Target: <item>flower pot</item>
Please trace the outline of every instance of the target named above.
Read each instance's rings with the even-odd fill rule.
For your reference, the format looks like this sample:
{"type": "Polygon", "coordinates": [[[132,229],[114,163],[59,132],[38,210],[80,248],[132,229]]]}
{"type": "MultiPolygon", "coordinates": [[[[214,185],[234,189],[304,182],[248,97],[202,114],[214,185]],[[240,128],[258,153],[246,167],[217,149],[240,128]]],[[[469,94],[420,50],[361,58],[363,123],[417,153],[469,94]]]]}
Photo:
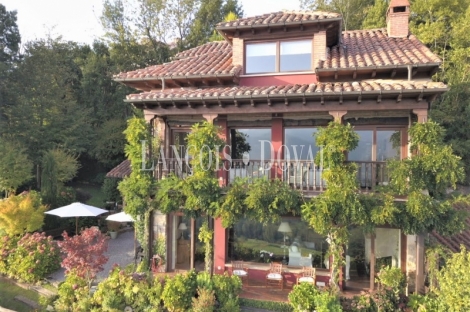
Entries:
{"type": "Polygon", "coordinates": [[[119,234],[115,231],[111,231],[109,232],[111,239],[116,239],[117,238],[117,234],[119,234]]]}

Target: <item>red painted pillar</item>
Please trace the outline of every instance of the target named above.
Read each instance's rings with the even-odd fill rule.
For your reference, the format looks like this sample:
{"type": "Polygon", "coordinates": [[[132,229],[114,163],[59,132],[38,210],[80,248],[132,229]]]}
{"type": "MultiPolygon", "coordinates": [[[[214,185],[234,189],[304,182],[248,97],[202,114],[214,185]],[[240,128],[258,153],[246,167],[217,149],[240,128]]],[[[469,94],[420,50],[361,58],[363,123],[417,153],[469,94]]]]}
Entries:
{"type": "MultiPolygon", "coordinates": [[[[228,239],[227,231],[222,225],[222,219],[214,219],[214,237],[213,241],[214,245],[214,272],[217,274],[221,274],[224,272],[227,253],[228,239]]],[[[224,152],[221,155],[221,162],[219,165],[219,170],[217,170],[217,176],[219,180],[219,185],[222,187],[227,185],[229,169],[230,165],[227,160],[223,158],[224,152]]],[[[219,116],[216,121],[216,125],[220,127],[220,136],[227,145],[230,139],[230,135],[229,130],[227,124],[227,118],[223,116],[219,116]]],[[[223,151],[229,155],[229,147],[224,147],[223,151]]]]}
{"type": "Polygon", "coordinates": [[[277,116],[273,116],[272,123],[271,134],[271,138],[273,150],[271,152],[271,157],[274,162],[271,171],[271,176],[273,179],[276,178],[282,179],[281,163],[277,161],[282,161],[284,157],[283,146],[284,131],[283,122],[283,118],[278,116],[278,114],[275,115],[277,116]]]}

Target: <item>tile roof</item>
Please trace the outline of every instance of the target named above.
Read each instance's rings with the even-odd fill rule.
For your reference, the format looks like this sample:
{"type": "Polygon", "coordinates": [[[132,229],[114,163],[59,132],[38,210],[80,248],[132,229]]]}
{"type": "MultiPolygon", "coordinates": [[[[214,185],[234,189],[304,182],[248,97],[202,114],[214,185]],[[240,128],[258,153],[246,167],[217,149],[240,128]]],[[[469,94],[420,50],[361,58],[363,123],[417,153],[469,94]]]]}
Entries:
{"type": "Polygon", "coordinates": [[[106,177],[111,178],[122,178],[126,177],[130,175],[132,170],[131,168],[130,161],[128,160],[124,160],[124,161],[115,167],[110,171],[106,174],[106,177]]]}
{"type": "Polygon", "coordinates": [[[269,13],[252,17],[241,18],[233,21],[225,22],[221,22],[217,24],[216,28],[227,28],[245,26],[265,26],[284,25],[290,23],[297,23],[314,22],[329,19],[337,19],[341,18],[341,15],[337,13],[326,12],[316,11],[281,11],[279,12],[269,13]]]}
{"type": "MultiPolygon", "coordinates": [[[[463,244],[467,250],[470,250],[470,217],[465,220],[466,229],[460,233],[456,234],[452,236],[443,236],[439,234],[434,231],[429,234],[436,239],[439,243],[443,245],[449,249],[453,252],[460,252],[460,245],[463,244]]],[[[455,208],[462,210],[467,210],[465,211],[470,212],[470,207],[462,204],[455,208]]]]}
{"type": "Polygon", "coordinates": [[[317,94],[322,92],[332,94],[336,94],[352,92],[381,92],[392,91],[389,93],[396,93],[402,90],[412,90],[416,91],[438,89],[437,91],[447,89],[446,85],[441,82],[419,82],[397,81],[381,81],[378,80],[374,81],[323,83],[319,82],[310,84],[303,84],[272,86],[248,86],[226,87],[218,87],[199,89],[187,89],[177,88],[146,92],[135,94],[131,94],[127,96],[127,101],[138,100],[159,100],[182,99],[191,98],[196,99],[217,97],[219,98],[239,96],[286,95],[317,94]]]}
{"type": "Polygon", "coordinates": [[[114,76],[114,80],[137,80],[145,78],[156,78],[154,79],[165,78],[180,79],[189,77],[233,76],[237,75],[242,70],[241,66],[236,66],[232,65],[232,53],[231,46],[227,43],[217,42],[215,43],[208,43],[193,49],[179,53],[176,60],[171,62],[152,66],[145,68],[118,74],[114,76]]]}
{"type": "Polygon", "coordinates": [[[334,46],[327,51],[327,59],[318,64],[318,69],[349,68],[359,67],[380,66],[407,65],[416,64],[428,64],[439,63],[442,61],[413,35],[411,35],[407,38],[388,38],[386,29],[375,29],[373,30],[365,30],[343,31],[343,44],[334,46]]]}

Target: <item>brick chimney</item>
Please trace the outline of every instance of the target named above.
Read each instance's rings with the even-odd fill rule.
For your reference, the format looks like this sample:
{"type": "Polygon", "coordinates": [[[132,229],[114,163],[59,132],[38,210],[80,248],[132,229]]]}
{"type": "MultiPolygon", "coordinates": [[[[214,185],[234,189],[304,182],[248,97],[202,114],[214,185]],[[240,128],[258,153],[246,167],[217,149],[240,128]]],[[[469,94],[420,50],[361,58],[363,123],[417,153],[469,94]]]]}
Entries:
{"type": "Polygon", "coordinates": [[[408,0],[391,0],[387,13],[387,32],[389,37],[401,38],[409,36],[409,22],[410,8],[410,4],[408,0]]]}

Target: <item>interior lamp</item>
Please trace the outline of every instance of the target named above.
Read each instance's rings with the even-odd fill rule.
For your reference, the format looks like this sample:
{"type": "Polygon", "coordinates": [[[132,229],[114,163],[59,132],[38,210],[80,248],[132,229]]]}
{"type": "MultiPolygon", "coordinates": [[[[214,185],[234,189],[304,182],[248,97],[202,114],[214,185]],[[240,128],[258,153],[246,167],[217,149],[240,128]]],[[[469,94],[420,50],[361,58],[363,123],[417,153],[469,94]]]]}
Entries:
{"type": "Polygon", "coordinates": [[[180,239],[183,239],[183,234],[186,229],[187,231],[187,227],[185,223],[183,222],[181,222],[178,227],[179,230],[181,230],[181,235],[180,239]]]}
{"type": "Polygon", "coordinates": [[[287,262],[286,261],[286,233],[288,233],[292,232],[292,231],[288,222],[281,222],[280,227],[279,225],[278,232],[284,233],[283,234],[284,238],[283,255],[283,263],[287,262]]]}

